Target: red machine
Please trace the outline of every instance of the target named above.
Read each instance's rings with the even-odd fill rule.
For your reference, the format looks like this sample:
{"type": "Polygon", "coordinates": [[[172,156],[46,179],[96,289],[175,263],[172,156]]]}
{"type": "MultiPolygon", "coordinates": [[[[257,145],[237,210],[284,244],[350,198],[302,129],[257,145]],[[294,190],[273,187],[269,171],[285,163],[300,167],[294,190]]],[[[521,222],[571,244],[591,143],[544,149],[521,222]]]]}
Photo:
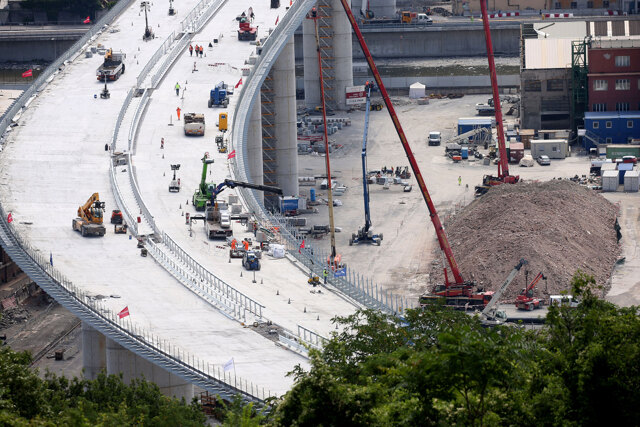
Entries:
{"type": "Polygon", "coordinates": [[[240,18],[239,23],[238,36],[238,40],[245,41],[255,41],[257,37],[257,28],[251,26],[250,19],[244,16],[240,18]]]}
{"type": "Polygon", "coordinates": [[[503,120],[499,95],[496,70],[489,23],[487,9],[486,1],[482,0],[480,2],[487,50],[488,62],[492,87],[498,142],[499,159],[497,176],[485,175],[481,186],[476,187],[476,195],[480,195],[486,193],[491,186],[499,185],[505,183],[513,184],[519,182],[519,176],[514,176],[509,174],[508,161],[503,124],[503,120]]]}
{"type": "Polygon", "coordinates": [[[474,292],[474,282],[464,282],[443,227],[429,193],[420,170],[405,135],[387,91],[354,16],[346,0],[340,0],[346,13],[383,98],[390,116],[397,132],[423,196],[428,208],[429,214],[435,229],[440,247],[445,256],[454,281],[450,283],[446,265],[444,268],[445,284],[437,286],[432,293],[423,295],[419,300],[425,304],[435,300],[440,301],[444,298],[447,304],[456,306],[475,305],[486,305],[491,297],[491,293],[474,292]]]}
{"type": "Polygon", "coordinates": [[[516,308],[522,310],[526,310],[531,311],[541,307],[541,301],[533,296],[533,292],[535,287],[539,282],[542,279],[546,280],[546,278],[541,271],[526,288],[522,290],[521,294],[517,296],[516,303],[516,308]]]}

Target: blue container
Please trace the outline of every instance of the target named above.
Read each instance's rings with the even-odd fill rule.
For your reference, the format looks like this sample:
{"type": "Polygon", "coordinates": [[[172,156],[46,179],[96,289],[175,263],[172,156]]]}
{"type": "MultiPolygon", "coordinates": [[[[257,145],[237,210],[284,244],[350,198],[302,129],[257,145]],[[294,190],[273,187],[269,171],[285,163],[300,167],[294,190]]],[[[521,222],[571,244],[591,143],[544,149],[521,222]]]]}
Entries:
{"type": "Polygon", "coordinates": [[[315,202],[316,200],[316,195],[315,188],[310,188],[310,200],[311,202],[315,202]]]}
{"type": "Polygon", "coordinates": [[[461,150],[461,156],[463,160],[466,159],[468,159],[468,147],[462,147],[461,150]]]}

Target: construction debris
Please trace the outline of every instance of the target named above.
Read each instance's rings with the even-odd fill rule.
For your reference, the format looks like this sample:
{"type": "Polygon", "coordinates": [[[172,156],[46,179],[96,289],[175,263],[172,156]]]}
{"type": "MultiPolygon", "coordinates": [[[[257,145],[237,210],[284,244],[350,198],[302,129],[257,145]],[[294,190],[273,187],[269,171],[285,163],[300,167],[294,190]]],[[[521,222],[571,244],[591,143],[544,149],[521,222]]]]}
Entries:
{"type": "MultiPolygon", "coordinates": [[[[571,278],[578,269],[594,276],[598,284],[608,288],[613,267],[620,253],[615,227],[617,208],[598,193],[566,180],[541,183],[521,183],[513,185],[501,185],[493,188],[485,195],[473,202],[444,223],[451,245],[464,277],[473,280],[487,291],[497,289],[519,258],[526,258],[529,262],[527,268],[532,278],[541,271],[549,279],[538,286],[539,293],[557,294],[570,289],[571,278]]],[[[443,282],[442,261],[432,263],[430,278],[431,285],[443,282]]],[[[503,295],[503,299],[514,300],[524,284],[511,286],[503,295]]]]}

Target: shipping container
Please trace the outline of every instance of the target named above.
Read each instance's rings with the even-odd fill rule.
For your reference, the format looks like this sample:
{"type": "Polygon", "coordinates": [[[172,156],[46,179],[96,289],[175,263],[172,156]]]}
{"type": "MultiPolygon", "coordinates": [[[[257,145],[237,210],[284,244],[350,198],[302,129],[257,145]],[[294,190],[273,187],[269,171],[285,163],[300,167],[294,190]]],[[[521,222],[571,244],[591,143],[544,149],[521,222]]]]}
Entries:
{"type": "Polygon", "coordinates": [[[513,163],[519,163],[519,162],[524,156],[524,144],[520,142],[512,142],[510,145],[509,161],[513,163]]]}
{"type": "Polygon", "coordinates": [[[530,141],[534,139],[535,135],[535,130],[531,129],[521,129],[519,135],[520,135],[520,139],[523,144],[525,149],[530,149],[530,141]]]}
{"type": "Polygon", "coordinates": [[[624,184],[624,192],[638,192],[640,187],[640,172],[636,170],[632,170],[625,173],[624,184]]]}
{"type": "Polygon", "coordinates": [[[619,172],[616,170],[607,170],[602,173],[602,190],[605,192],[616,192],[619,184],[619,172]]]}
{"type": "Polygon", "coordinates": [[[621,158],[628,155],[635,156],[640,158],[640,145],[624,144],[626,145],[608,145],[606,148],[606,158],[611,159],[621,158]]]}
{"type": "Polygon", "coordinates": [[[541,140],[531,140],[531,155],[536,159],[542,155],[547,155],[551,159],[563,159],[568,156],[568,144],[567,140],[561,139],[555,139],[541,140]]]}

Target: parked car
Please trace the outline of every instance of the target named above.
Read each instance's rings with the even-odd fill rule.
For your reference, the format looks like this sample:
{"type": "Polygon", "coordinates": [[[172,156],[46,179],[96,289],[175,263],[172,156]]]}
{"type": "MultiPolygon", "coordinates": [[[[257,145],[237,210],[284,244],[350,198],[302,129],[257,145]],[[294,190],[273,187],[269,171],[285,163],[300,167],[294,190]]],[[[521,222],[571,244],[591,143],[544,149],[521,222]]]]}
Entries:
{"type": "Polygon", "coordinates": [[[637,160],[636,156],[629,155],[627,156],[623,156],[622,161],[624,163],[633,163],[634,165],[637,164],[637,160]]]}
{"type": "Polygon", "coordinates": [[[550,159],[549,157],[545,155],[542,155],[537,158],[537,160],[538,164],[542,166],[547,165],[547,166],[551,164],[550,159]]]}

